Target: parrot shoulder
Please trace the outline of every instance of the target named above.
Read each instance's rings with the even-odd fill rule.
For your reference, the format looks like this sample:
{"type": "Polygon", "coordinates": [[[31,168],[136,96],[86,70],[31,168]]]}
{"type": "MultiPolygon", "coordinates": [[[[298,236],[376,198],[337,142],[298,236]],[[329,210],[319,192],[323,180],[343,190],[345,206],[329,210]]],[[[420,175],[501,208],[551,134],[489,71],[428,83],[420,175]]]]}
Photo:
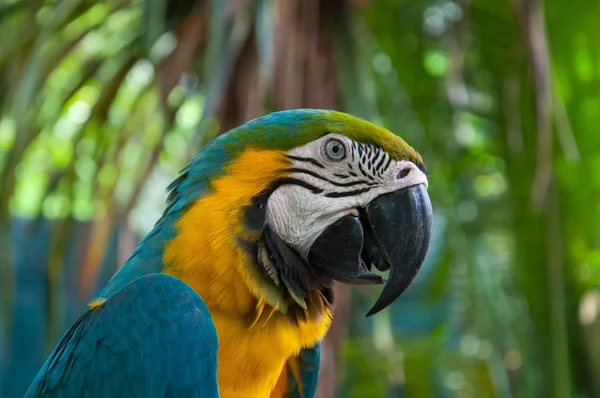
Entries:
{"type": "Polygon", "coordinates": [[[217,374],[217,356],[218,342],[216,331],[209,310],[197,293],[180,279],[164,274],[155,273],[139,277],[103,301],[99,300],[67,331],[38,374],[27,392],[25,397],[102,396],[189,396],[218,397],[217,374]]]}

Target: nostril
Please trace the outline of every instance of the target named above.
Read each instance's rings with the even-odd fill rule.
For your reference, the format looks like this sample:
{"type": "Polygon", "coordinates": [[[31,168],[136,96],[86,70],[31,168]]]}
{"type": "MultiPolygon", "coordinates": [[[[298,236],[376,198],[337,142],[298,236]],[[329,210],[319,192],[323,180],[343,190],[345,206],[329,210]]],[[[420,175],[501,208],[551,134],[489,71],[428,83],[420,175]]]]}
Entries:
{"type": "Polygon", "coordinates": [[[411,168],[404,168],[398,173],[397,178],[397,179],[401,179],[406,177],[411,171],[411,168]]]}

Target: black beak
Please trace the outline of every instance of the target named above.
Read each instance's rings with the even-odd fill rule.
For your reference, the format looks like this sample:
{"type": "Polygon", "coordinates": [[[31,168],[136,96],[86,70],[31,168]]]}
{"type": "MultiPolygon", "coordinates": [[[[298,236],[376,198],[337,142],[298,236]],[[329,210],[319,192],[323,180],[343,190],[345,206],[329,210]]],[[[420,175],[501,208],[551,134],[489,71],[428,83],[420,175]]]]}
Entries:
{"type": "Polygon", "coordinates": [[[383,279],[370,271],[372,265],[383,271],[390,269],[390,275],[380,296],[366,316],[370,316],[384,309],[401,295],[409,286],[419,271],[427,253],[431,236],[432,212],[430,200],[424,185],[417,185],[379,196],[361,210],[361,218],[346,215],[327,228],[312,245],[307,258],[309,264],[315,268],[326,277],[350,284],[375,284],[384,283],[383,279]]]}

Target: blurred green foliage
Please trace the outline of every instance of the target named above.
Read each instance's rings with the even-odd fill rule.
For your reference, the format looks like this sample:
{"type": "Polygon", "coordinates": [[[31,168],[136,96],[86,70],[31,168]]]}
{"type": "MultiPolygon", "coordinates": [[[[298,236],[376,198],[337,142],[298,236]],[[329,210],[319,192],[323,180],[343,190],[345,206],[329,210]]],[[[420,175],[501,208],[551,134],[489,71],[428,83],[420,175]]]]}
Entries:
{"type": "MultiPolygon", "coordinates": [[[[123,219],[142,235],[159,216],[168,180],[215,134],[252,116],[297,103],[301,106],[325,106],[305,98],[323,89],[292,69],[288,78],[309,93],[299,102],[285,102],[300,95],[286,85],[283,102],[277,92],[290,65],[282,66],[277,39],[286,27],[280,20],[286,7],[321,17],[303,21],[334,43],[323,51],[334,60],[336,100],[331,106],[372,120],[399,134],[421,152],[429,168],[430,192],[437,215],[435,253],[429,257],[427,271],[392,309],[368,322],[362,319],[365,290],[353,291],[348,337],[341,347],[340,395],[352,397],[408,396],[413,397],[600,397],[600,293],[600,135],[600,51],[595,43],[600,34],[598,1],[486,0],[304,0],[171,1],[151,0],[1,0],[0,5],[0,257],[4,323],[10,322],[15,275],[9,243],[11,216],[55,219],[48,273],[49,341],[52,346],[63,326],[51,323],[60,306],[51,293],[61,288],[62,256],[73,219],[93,222],[96,228],[88,243],[92,248],[85,269],[99,267],[109,232],[123,219]]],[[[309,30],[296,40],[293,51],[310,48],[309,30]]],[[[324,55],[315,51],[305,62],[319,70],[324,55]]]]}

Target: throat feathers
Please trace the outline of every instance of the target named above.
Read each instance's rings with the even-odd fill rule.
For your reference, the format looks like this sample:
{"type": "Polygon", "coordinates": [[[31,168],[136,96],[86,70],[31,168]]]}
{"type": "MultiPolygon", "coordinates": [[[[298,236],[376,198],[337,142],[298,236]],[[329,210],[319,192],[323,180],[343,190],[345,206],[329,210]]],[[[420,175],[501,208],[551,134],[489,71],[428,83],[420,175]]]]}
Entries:
{"type": "Polygon", "coordinates": [[[264,226],[249,231],[245,210],[256,203],[252,201],[271,189],[274,181],[285,177],[291,163],[283,151],[248,149],[224,168],[223,174],[210,183],[210,191],[184,209],[175,226],[176,236],[167,243],[163,256],[164,272],[181,279],[193,288],[205,302],[211,312],[219,338],[218,363],[227,365],[217,367],[221,396],[265,397],[270,395],[282,373],[286,362],[298,354],[302,348],[310,347],[322,339],[331,324],[332,311],[329,301],[319,289],[312,291],[306,299],[299,297],[288,299],[296,293],[288,291],[284,283],[274,278],[275,268],[263,268],[269,257],[266,251],[266,243],[261,240],[264,226]]]}

